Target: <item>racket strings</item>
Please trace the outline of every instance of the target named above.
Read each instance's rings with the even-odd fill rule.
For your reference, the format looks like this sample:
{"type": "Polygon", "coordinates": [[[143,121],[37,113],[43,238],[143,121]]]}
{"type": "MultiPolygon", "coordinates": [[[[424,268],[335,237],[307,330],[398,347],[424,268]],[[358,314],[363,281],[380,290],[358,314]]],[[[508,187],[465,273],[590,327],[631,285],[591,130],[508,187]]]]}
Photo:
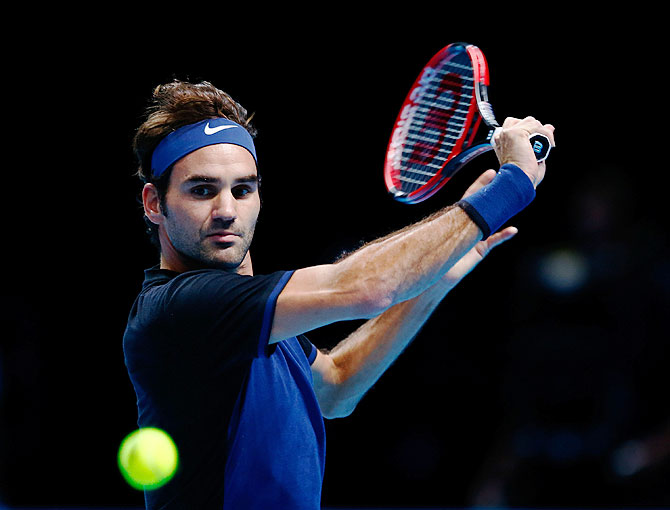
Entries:
{"type": "Polygon", "coordinates": [[[397,178],[403,192],[410,193],[424,185],[436,175],[448,160],[454,150],[463,138],[469,114],[473,107],[474,83],[472,63],[466,54],[460,54],[449,60],[441,62],[428,83],[424,84],[421,97],[417,101],[406,135],[403,146],[401,171],[397,178]]]}

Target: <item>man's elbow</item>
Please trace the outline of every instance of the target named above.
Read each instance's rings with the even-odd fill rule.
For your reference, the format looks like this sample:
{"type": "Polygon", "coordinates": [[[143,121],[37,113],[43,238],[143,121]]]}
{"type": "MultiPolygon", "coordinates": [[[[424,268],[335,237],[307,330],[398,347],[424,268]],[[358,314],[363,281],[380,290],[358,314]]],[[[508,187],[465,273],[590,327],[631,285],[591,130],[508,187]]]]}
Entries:
{"type": "Polygon", "coordinates": [[[382,282],[375,283],[368,281],[357,282],[353,295],[352,303],[355,307],[356,311],[356,318],[365,319],[370,319],[379,316],[391,307],[394,303],[393,294],[386,289],[382,282]]]}
{"type": "Polygon", "coordinates": [[[349,308],[349,319],[366,319],[373,318],[383,313],[394,304],[394,292],[385,279],[381,279],[371,271],[364,273],[353,271],[346,262],[332,265],[334,272],[333,279],[339,306],[349,308]]]}
{"type": "Polygon", "coordinates": [[[330,419],[343,418],[352,414],[359,400],[352,394],[347,394],[347,387],[344,383],[342,371],[338,369],[329,355],[322,355],[316,360],[321,364],[322,368],[327,366],[327,370],[321,372],[317,371],[314,375],[315,386],[317,397],[323,418],[330,419]]]}
{"type": "Polygon", "coordinates": [[[343,418],[352,414],[358,402],[359,398],[354,398],[345,394],[345,387],[339,383],[329,384],[326,391],[321,391],[318,399],[322,414],[324,418],[329,419],[343,418]]]}
{"type": "Polygon", "coordinates": [[[378,294],[373,292],[371,295],[365,296],[358,301],[358,309],[359,311],[358,315],[360,319],[371,319],[380,315],[389,309],[393,304],[393,300],[389,295],[380,293],[378,294]]]}
{"type": "Polygon", "coordinates": [[[327,406],[322,406],[322,414],[324,418],[329,420],[348,417],[352,414],[356,406],[355,402],[352,404],[338,403],[333,405],[327,406]]]}

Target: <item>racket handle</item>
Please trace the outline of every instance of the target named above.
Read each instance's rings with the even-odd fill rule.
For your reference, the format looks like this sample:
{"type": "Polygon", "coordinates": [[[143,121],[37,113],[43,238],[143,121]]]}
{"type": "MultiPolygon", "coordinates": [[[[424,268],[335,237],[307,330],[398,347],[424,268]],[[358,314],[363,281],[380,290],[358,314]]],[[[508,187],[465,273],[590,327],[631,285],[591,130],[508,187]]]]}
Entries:
{"type": "Polygon", "coordinates": [[[548,156],[552,146],[550,140],[544,135],[537,133],[535,133],[530,135],[529,139],[537,160],[539,162],[546,160],[548,156]]]}
{"type": "MultiPolygon", "coordinates": [[[[529,136],[529,140],[538,162],[546,161],[552,146],[550,140],[545,135],[538,133],[534,133],[529,136]]],[[[501,127],[497,127],[490,131],[487,137],[493,147],[494,144],[494,138],[497,132],[503,128],[501,127]]]]}

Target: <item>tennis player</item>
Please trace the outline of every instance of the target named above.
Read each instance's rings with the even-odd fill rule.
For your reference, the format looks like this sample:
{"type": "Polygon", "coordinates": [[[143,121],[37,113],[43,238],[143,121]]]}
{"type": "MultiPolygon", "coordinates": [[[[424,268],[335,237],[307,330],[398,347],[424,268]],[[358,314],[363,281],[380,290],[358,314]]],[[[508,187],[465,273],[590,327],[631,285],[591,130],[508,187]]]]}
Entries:
{"type": "Polygon", "coordinates": [[[169,432],[180,451],[180,466],[174,478],[160,489],[145,492],[146,508],[292,509],[319,510],[325,461],[324,419],[348,416],[367,391],[408,345],[443,298],[491,249],[516,234],[514,227],[499,228],[533,199],[546,167],[537,163],[527,138],[531,132],[543,132],[553,141],[553,127],[531,119],[507,119],[495,145],[502,168],[485,172],[468,190],[464,199],[424,220],[359,249],[336,263],[259,275],[254,273],[249,249],[260,210],[258,162],[253,140],[255,133],[244,108],[211,84],[175,81],[155,88],[154,103],[134,137],[145,217],[160,251],[160,263],[146,271],[143,286],[130,312],[123,345],[128,372],[136,392],[140,427],[157,426],[169,432]],[[304,334],[335,321],[369,319],[330,352],[320,351],[304,334]]]}

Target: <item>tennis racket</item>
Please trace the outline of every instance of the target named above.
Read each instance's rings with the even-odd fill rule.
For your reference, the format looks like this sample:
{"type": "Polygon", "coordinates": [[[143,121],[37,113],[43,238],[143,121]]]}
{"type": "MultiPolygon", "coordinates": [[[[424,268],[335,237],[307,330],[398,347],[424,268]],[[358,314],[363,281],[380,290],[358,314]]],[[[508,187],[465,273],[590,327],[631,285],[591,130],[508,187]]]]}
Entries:
{"type": "MultiPolygon", "coordinates": [[[[443,48],[428,62],[411,88],[399,112],[388,144],[384,171],[385,185],[393,198],[401,202],[413,204],[421,202],[432,196],[444,186],[453,175],[472,159],[493,149],[492,141],[495,130],[501,128],[495,117],[488,99],[489,74],[486,59],[478,47],[465,43],[453,43],[443,48]],[[489,130],[485,139],[475,143],[474,139],[483,120],[489,130]]],[[[546,136],[536,133],[530,136],[530,143],[538,161],[546,160],[552,145],[546,136]]]]}

